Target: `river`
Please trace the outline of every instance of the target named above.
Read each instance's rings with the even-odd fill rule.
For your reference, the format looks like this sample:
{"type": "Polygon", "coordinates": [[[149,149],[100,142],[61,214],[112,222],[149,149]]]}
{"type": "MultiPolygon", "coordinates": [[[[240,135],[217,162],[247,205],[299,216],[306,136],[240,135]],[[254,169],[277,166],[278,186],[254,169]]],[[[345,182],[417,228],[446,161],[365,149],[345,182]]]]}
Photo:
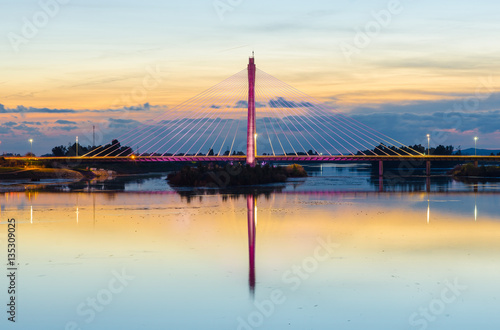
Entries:
{"type": "Polygon", "coordinates": [[[25,182],[3,183],[1,192],[0,259],[7,263],[8,220],[16,219],[16,325],[7,320],[9,277],[2,276],[0,287],[3,311],[2,329],[385,329],[498,329],[500,250],[500,183],[464,183],[440,176],[379,179],[371,176],[369,165],[323,165],[307,168],[313,176],[255,190],[218,192],[213,190],[172,189],[165,181],[165,175],[126,177],[106,182],[68,183],[53,181],[41,182],[38,186],[25,182]]]}

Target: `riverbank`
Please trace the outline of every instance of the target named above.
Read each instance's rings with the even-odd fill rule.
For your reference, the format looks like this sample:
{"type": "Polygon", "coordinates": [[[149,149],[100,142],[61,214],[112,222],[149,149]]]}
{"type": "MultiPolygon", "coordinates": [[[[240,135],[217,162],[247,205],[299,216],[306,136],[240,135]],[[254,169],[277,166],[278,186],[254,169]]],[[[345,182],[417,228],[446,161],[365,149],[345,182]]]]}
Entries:
{"type": "Polygon", "coordinates": [[[42,179],[70,179],[79,180],[87,178],[92,179],[97,176],[91,171],[87,170],[74,170],[58,168],[25,167],[0,167],[0,180],[17,180],[28,179],[34,181],[38,181],[42,179]]]}
{"type": "Polygon", "coordinates": [[[449,172],[452,176],[462,178],[472,177],[487,178],[500,178],[500,166],[474,166],[474,164],[467,164],[463,165],[459,165],[454,168],[449,172]]]}

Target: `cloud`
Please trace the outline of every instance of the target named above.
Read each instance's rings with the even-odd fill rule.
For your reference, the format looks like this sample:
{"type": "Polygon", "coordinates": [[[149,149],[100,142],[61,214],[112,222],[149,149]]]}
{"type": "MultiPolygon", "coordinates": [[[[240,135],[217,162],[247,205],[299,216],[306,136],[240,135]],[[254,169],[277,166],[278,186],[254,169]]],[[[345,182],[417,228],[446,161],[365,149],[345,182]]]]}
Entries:
{"type": "Polygon", "coordinates": [[[135,123],[139,123],[138,121],[131,119],[120,119],[110,118],[109,121],[110,122],[124,124],[135,123]]]}
{"type": "Polygon", "coordinates": [[[13,131],[14,130],[22,131],[27,133],[36,134],[40,133],[40,131],[38,128],[25,125],[26,124],[20,124],[20,125],[12,127],[13,131]]]}
{"type": "Polygon", "coordinates": [[[313,103],[307,102],[299,102],[289,101],[282,97],[277,97],[277,99],[271,99],[269,102],[269,106],[272,108],[307,108],[314,107],[313,103]]]}
{"type": "Polygon", "coordinates": [[[248,102],[245,100],[241,100],[237,101],[235,105],[234,104],[233,108],[248,108],[248,102]]]}
{"type": "MultiPolygon", "coordinates": [[[[474,135],[483,135],[496,134],[500,132],[500,109],[495,111],[477,112],[472,113],[462,112],[447,112],[439,111],[432,113],[424,113],[420,114],[410,113],[400,113],[402,114],[388,113],[354,114],[349,115],[350,118],[354,119],[375,130],[405,143],[405,144],[422,143],[425,138],[426,134],[431,134],[433,143],[440,144],[451,144],[456,146],[462,144],[470,145],[474,135]]],[[[494,141],[483,142],[494,145],[494,141]]]]}
{"type": "Polygon", "coordinates": [[[152,108],[151,107],[149,103],[144,103],[143,105],[135,106],[126,107],[122,108],[125,110],[132,111],[148,111],[152,108]]]}
{"type": "Polygon", "coordinates": [[[52,129],[56,130],[71,131],[79,128],[76,126],[59,126],[57,127],[53,127],[52,129]]]}
{"type": "Polygon", "coordinates": [[[376,60],[372,63],[380,67],[391,68],[402,68],[406,69],[413,68],[421,70],[421,69],[438,70],[458,70],[463,71],[464,68],[470,68],[491,70],[492,65],[498,64],[498,58],[493,56],[485,55],[476,55],[465,58],[453,56],[438,58],[428,58],[424,61],[420,58],[416,57],[412,58],[405,58],[393,59],[390,61],[376,60]]]}
{"type": "Polygon", "coordinates": [[[58,120],[54,123],[62,125],[76,125],[77,123],[73,121],[62,120],[58,120]]]}
{"type": "Polygon", "coordinates": [[[433,113],[441,111],[469,112],[471,113],[476,112],[496,110],[500,110],[500,93],[494,93],[490,95],[484,94],[479,97],[475,95],[465,94],[456,94],[456,93],[449,96],[454,96],[452,99],[423,101],[385,103],[373,105],[368,105],[352,108],[350,112],[352,114],[362,114],[378,112],[395,113],[415,113],[419,114],[424,113],[433,113]],[[459,95],[459,99],[455,97],[459,95]]]}
{"type": "Polygon", "coordinates": [[[12,129],[10,127],[0,126],[0,134],[4,134],[8,135],[12,134],[12,129]]]}
{"type": "Polygon", "coordinates": [[[131,119],[117,119],[111,118],[107,121],[109,122],[109,127],[112,128],[133,128],[137,127],[141,124],[139,121],[131,119]]]}
{"type": "Polygon", "coordinates": [[[41,108],[27,107],[19,105],[15,108],[7,108],[2,104],[0,104],[0,113],[9,113],[14,114],[21,113],[19,114],[34,113],[57,114],[64,113],[83,113],[87,112],[96,113],[108,113],[119,112],[132,111],[136,112],[143,111],[156,111],[168,109],[166,106],[152,105],[145,103],[141,105],[126,107],[114,109],[85,109],[81,110],[71,109],[61,109],[41,108]]]}
{"type": "Polygon", "coordinates": [[[29,122],[23,121],[25,122],[18,123],[11,121],[10,121],[2,124],[1,123],[0,130],[0,134],[14,134],[13,130],[22,131],[30,133],[38,133],[40,129],[29,126],[30,125],[34,125],[39,126],[42,124],[39,122],[29,122]]]}
{"type": "Polygon", "coordinates": [[[21,105],[20,105],[15,108],[5,108],[2,104],[0,107],[0,113],[75,113],[76,111],[77,110],[69,109],[57,109],[41,108],[25,107],[21,105]]]}
{"type": "MultiPolygon", "coordinates": [[[[248,108],[248,102],[245,100],[240,100],[232,107],[236,109],[243,108],[248,108]]],[[[266,106],[266,104],[259,102],[255,102],[256,109],[257,108],[265,108],[266,106]]]]}

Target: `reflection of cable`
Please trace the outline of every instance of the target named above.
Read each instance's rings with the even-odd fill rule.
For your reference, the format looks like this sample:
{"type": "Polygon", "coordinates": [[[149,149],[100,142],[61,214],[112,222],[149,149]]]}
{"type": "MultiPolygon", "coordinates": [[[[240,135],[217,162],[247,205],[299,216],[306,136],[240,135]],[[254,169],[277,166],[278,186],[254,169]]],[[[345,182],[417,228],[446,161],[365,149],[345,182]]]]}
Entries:
{"type": "Polygon", "coordinates": [[[475,193],[475,201],[474,216],[476,222],[477,220],[477,193],[475,193]]]}

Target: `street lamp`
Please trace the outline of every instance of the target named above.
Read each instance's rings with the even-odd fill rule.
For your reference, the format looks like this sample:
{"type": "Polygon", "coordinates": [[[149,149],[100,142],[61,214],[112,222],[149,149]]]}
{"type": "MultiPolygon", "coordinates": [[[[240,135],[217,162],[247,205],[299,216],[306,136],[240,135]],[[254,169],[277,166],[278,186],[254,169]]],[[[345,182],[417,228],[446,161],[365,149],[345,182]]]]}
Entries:
{"type": "Polygon", "coordinates": [[[75,143],[76,149],[76,157],[78,157],[78,136],[76,136],[76,145],[75,143]]]}
{"type": "Polygon", "coordinates": [[[31,146],[30,151],[31,155],[30,156],[34,155],[33,154],[32,149],[33,139],[29,139],[30,145],[31,146]]]}
{"type": "Polygon", "coordinates": [[[430,155],[430,134],[427,134],[428,147],[427,151],[427,155],[430,155]]]}
{"type": "Polygon", "coordinates": [[[475,145],[475,156],[477,156],[477,143],[478,137],[476,137],[478,136],[474,137],[475,145]]]}
{"type": "Polygon", "coordinates": [[[258,134],[256,133],[254,133],[254,140],[255,152],[255,156],[257,156],[257,138],[258,134]]]}

